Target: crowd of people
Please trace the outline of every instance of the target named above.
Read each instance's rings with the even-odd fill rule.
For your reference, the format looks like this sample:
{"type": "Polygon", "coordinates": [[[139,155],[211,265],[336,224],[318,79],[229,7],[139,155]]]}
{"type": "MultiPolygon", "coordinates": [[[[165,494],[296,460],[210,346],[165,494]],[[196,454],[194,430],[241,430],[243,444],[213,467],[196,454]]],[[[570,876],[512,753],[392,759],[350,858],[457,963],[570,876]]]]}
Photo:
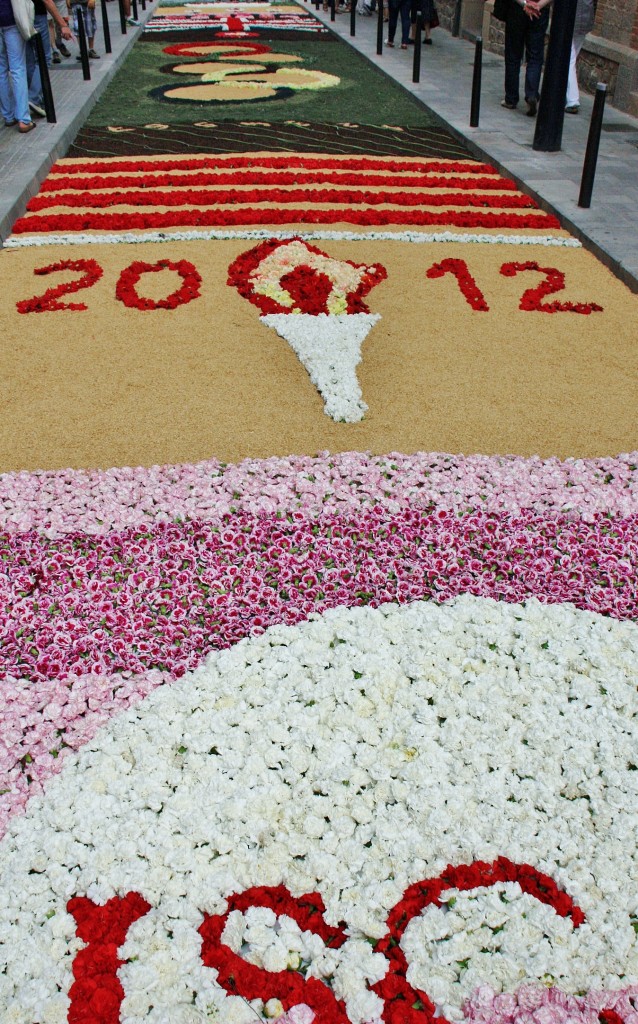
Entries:
{"type": "MultiPolygon", "coordinates": [[[[78,22],[82,19],[87,41],[89,59],[97,60],[100,56],[95,47],[97,28],[95,9],[96,0],[0,0],[0,112],[6,127],[15,127],[24,135],[36,127],[36,119],[45,117],[40,66],[37,58],[36,37],[40,38],[47,68],[73,56],[66,43],[75,43],[79,31],[78,22]]],[[[138,25],[130,13],[130,0],[125,0],[125,10],[129,24],[138,25]]]]}
{"type": "MultiPolygon", "coordinates": [[[[89,58],[100,59],[94,43],[96,34],[95,0],[0,0],[0,112],[7,127],[16,126],[19,133],[27,133],[35,128],[34,118],[44,117],[41,77],[34,36],[40,36],[47,68],[72,55],[66,44],[76,40],[79,18],[83,19],[89,58]]],[[[495,13],[505,23],[505,95],[501,105],[508,110],[516,110],[520,97],[520,75],[522,62],[525,57],[524,97],[528,116],[534,117],[537,112],[546,38],[552,0],[496,0],[495,13]]],[[[407,49],[415,40],[417,14],[421,15],[424,44],[432,45],[431,30],[440,24],[434,0],[358,0],[357,11],[370,17],[375,11],[377,2],[383,3],[384,21],[388,23],[387,47],[394,47],[399,20],[401,24],[401,49],[407,49]]],[[[593,27],[597,0],[577,0],[576,16],[565,106],[566,113],[577,114],[580,106],[576,63],[586,35],[593,27]]],[[[357,0],[341,0],[336,9],[341,13],[348,12],[357,0]]],[[[123,0],[129,24],[139,24],[130,15],[130,0],[123,0]]],[[[324,10],[328,10],[328,0],[323,0],[324,10]]]]}

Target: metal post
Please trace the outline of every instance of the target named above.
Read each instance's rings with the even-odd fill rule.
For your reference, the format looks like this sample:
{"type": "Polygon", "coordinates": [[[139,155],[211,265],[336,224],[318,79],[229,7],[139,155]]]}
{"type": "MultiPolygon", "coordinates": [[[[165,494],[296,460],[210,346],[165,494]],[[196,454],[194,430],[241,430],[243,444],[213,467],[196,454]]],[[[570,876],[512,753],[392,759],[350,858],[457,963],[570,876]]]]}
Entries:
{"type": "Polygon", "coordinates": [[[121,30],[122,34],[127,34],[127,22],[124,4],[123,0],[119,0],[119,6],[120,22],[121,30]]]}
{"type": "Polygon", "coordinates": [[[144,12],[146,11],[146,0],[141,0],[141,5],[143,13],[144,12]]]}
{"type": "Polygon", "coordinates": [[[480,114],[481,83],[482,73],[482,36],[477,36],[475,44],[475,52],[473,73],[470,120],[470,127],[478,127],[480,114]]]}
{"type": "Polygon", "coordinates": [[[590,208],[600,140],[607,89],[606,84],[598,82],[597,84],[583,168],[578,206],[584,208],[590,208]]]}
{"type": "Polygon", "coordinates": [[[543,79],[533,144],[533,150],[553,152],[561,149],[565,104],[577,0],[565,0],[554,5],[547,54],[547,61],[543,79]]]}
{"type": "Polygon", "coordinates": [[[377,47],[376,49],[377,55],[382,55],[383,49],[384,20],[383,0],[377,0],[377,47]]]}
{"type": "Polygon", "coordinates": [[[460,26],[462,6],[462,0],[456,0],[455,8],[452,22],[451,33],[453,37],[458,37],[460,33],[460,26]]]}
{"type": "Polygon", "coordinates": [[[132,0],[132,8],[133,18],[138,21],[138,9],[137,0],[132,0]]]}
{"type": "Polygon", "coordinates": [[[112,52],[112,48],[108,15],[106,0],[101,0],[101,11],[103,32],[105,51],[108,55],[112,52]]]}
{"type": "Polygon", "coordinates": [[[330,0],[330,21],[333,22],[336,20],[336,0],[330,0]]]}
{"type": "Polygon", "coordinates": [[[38,31],[31,39],[36,51],[36,55],[40,72],[43,102],[47,120],[50,123],[56,123],[56,115],[51,87],[49,74],[45,56],[43,42],[38,31]]]}
{"type": "Polygon", "coordinates": [[[80,7],[77,18],[78,40],[80,51],[81,64],[84,80],[89,81],[91,76],[86,33],[82,8],[80,7]]]}
{"type": "Polygon", "coordinates": [[[350,0],[351,5],[350,10],[350,36],[354,37],[356,33],[356,12],[357,0],[350,0]]]}
{"type": "Polygon", "coordinates": [[[421,56],[423,27],[422,22],[422,13],[419,11],[416,18],[414,44],[412,83],[419,83],[420,79],[421,56]]]}

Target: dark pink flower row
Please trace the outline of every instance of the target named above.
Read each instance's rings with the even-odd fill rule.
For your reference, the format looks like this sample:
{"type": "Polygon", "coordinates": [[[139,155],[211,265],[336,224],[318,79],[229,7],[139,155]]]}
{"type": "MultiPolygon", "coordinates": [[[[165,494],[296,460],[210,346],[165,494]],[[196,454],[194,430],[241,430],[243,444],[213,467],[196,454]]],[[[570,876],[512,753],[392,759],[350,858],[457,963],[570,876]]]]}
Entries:
{"type": "Polygon", "coordinates": [[[638,593],[638,516],[618,518],[597,514],[590,523],[562,514],[521,513],[517,516],[480,512],[462,515],[450,510],[404,509],[392,515],[382,507],[354,517],[325,516],[311,519],[298,512],[285,517],[238,515],[215,522],[166,523],[94,537],[76,534],[51,541],[34,532],[0,538],[0,674],[39,680],[96,673],[143,672],[154,669],[176,676],[197,665],[211,649],[227,646],[274,623],[297,623],[326,608],[433,598],[440,601],[465,593],[514,602],[533,596],[549,602],[572,602],[579,607],[623,619],[636,617],[638,593]]]}

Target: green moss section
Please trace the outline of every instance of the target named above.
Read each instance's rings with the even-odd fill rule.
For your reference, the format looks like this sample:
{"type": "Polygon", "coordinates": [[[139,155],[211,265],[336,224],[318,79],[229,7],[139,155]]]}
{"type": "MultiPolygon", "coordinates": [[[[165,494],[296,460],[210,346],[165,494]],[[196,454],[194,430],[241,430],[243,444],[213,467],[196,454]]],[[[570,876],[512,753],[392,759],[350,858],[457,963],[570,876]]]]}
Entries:
{"type": "Polygon", "coordinates": [[[200,121],[257,121],[274,122],[290,120],[389,125],[425,126],[434,122],[425,108],[353,50],[335,40],[293,42],[276,40],[267,42],[273,52],[298,54],[304,61],[296,66],[326,72],[340,77],[341,85],[314,91],[297,91],[282,98],[244,102],[206,103],[161,100],[153,91],[173,86],[183,86],[201,81],[200,77],[169,73],[171,65],[187,63],[192,60],[163,53],[164,42],[140,42],[134,47],[124,66],[111,83],[86,122],[87,127],[124,126],[140,126],[160,123],[189,124],[200,121]]]}

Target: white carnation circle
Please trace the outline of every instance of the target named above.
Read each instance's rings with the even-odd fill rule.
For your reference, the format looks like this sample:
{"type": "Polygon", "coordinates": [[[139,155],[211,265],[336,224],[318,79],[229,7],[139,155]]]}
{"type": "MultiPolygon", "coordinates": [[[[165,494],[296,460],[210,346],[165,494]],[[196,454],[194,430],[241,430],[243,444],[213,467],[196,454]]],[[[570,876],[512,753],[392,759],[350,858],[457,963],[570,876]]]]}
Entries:
{"type": "Polygon", "coordinates": [[[332,986],[354,1024],[379,1019],[381,1002],[367,987],[385,974],[386,962],[369,941],[384,936],[386,916],[409,885],[454,865],[504,856],[551,875],[587,915],[579,929],[511,884],[491,890],[445,894],[446,908],[429,908],[410,924],[401,942],[410,966],[407,980],[429,991],[446,1017],[461,1020],[464,999],[482,983],[510,992],[526,981],[552,983],[570,993],[627,987],[638,982],[638,855],[635,839],[638,829],[638,627],[563,605],[507,604],[465,595],[449,602],[331,610],[297,627],[278,626],[209,657],[201,668],[153,694],[109,723],[15,819],[0,846],[0,1012],[6,1024],[65,1023],[73,957],[82,946],[65,903],[75,894],[100,902],[136,890],[153,908],[132,926],[121,950],[122,1024],[198,1024],[203,1021],[249,1024],[265,1007],[225,994],[200,959],[202,914],[225,912],[227,896],[255,885],[286,885],[294,895],[320,891],[329,924],[347,921],[349,938],[339,950],[329,950],[289,919],[257,907],[229,919],[224,937],[242,956],[273,969],[300,964],[332,986]]]}

